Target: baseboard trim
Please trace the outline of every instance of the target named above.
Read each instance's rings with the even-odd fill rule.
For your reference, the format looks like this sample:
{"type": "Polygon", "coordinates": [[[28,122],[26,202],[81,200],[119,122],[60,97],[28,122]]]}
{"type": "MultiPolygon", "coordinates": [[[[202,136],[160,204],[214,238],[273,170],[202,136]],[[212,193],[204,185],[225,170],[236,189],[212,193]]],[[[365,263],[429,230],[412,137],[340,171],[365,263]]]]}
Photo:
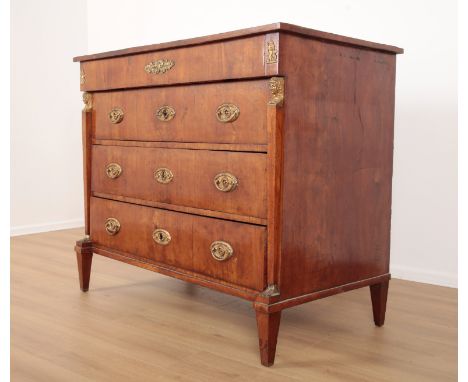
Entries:
{"type": "Polygon", "coordinates": [[[71,220],[61,221],[49,223],[32,225],[14,226],[10,228],[10,236],[17,236],[31,234],[53,231],[65,229],[68,229],[82,227],[84,226],[84,219],[73,219],[71,220]]]}
{"type": "Polygon", "coordinates": [[[453,274],[444,272],[439,272],[426,269],[422,269],[398,265],[390,265],[390,271],[392,275],[392,278],[395,278],[424,283],[432,284],[449,287],[458,288],[458,278],[457,274],[453,274]]]}

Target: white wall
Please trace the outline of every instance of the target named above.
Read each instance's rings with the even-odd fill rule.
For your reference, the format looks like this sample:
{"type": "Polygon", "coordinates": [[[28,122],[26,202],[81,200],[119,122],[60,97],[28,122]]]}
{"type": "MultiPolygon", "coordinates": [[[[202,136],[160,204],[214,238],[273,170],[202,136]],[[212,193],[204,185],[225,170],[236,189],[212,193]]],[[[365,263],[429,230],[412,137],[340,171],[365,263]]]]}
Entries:
{"type": "Polygon", "coordinates": [[[81,160],[81,94],[79,90],[79,65],[72,62],[72,57],[86,51],[87,38],[86,21],[86,1],[40,0],[13,0],[11,4],[11,209],[11,234],[20,234],[83,225],[81,160]]]}
{"type": "MultiPolygon", "coordinates": [[[[90,53],[192,37],[281,21],[293,23],[307,27],[399,46],[405,48],[405,54],[397,57],[397,79],[391,269],[394,276],[456,287],[457,279],[457,101],[456,1],[426,0],[397,0],[393,1],[357,0],[274,1],[270,0],[224,2],[201,0],[195,2],[143,0],[92,0],[87,3],[88,38],[87,45],[90,53]]],[[[40,186],[41,194],[34,196],[34,204],[49,204],[51,192],[61,201],[66,181],[71,195],[64,215],[48,214],[43,208],[31,217],[18,201],[13,210],[13,218],[20,217],[21,224],[81,218],[81,199],[75,194],[81,178],[75,174],[73,178],[53,179],[60,192],[55,192],[50,186],[40,186]]],[[[49,154],[79,173],[79,154],[69,156],[70,152],[78,153],[79,147],[79,105],[72,116],[67,112],[58,117],[71,125],[65,127],[66,135],[60,138],[68,142],[60,152],[49,154]]],[[[77,68],[71,68],[69,76],[62,81],[67,84],[67,99],[73,106],[77,99],[77,68]]],[[[17,163],[17,168],[13,168],[14,177],[20,178],[19,186],[26,183],[28,168],[17,163]]],[[[21,201],[31,205],[31,189],[39,186],[33,181],[21,201]]],[[[30,134],[22,120],[17,119],[16,125],[26,134],[30,134]]],[[[48,158],[46,163],[37,162],[44,169],[57,164],[48,158]]],[[[35,148],[37,139],[32,139],[28,152],[35,148]]],[[[72,20],[65,33],[69,33],[74,24],[72,20]]],[[[35,128],[30,117],[25,122],[35,128]]],[[[67,52],[67,59],[73,54],[67,52]]]]}

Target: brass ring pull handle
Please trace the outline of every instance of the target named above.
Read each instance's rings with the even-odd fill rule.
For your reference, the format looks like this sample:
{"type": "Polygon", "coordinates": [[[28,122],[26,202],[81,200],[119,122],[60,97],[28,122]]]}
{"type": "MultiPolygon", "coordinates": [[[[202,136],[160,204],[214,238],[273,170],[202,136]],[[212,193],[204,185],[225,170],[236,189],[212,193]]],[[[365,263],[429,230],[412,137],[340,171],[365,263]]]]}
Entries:
{"type": "Polygon", "coordinates": [[[153,240],[158,244],[163,245],[167,245],[169,244],[171,240],[171,236],[169,232],[163,229],[155,229],[153,232],[152,237],[153,235],[153,240]]]}
{"type": "Polygon", "coordinates": [[[173,174],[171,170],[167,168],[158,168],[158,169],[154,171],[154,177],[158,183],[166,184],[171,182],[173,178],[173,174]]]}
{"type": "Polygon", "coordinates": [[[218,173],[214,178],[214,182],[215,186],[219,191],[226,192],[230,192],[234,190],[237,186],[238,185],[238,181],[236,177],[232,174],[228,173],[218,173]]]}
{"type": "Polygon", "coordinates": [[[222,241],[213,241],[210,247],[211,254],[214,259],[218,261],[225,261],[234,255],[234,251],[232,247],[229,243],[222,241]]]}
{"type": "Polygon", "coordinates": [[[108,116],[111,123],[116,124],[121,123],[124,118],[124,113],[122,109],[120,108],[114,108],[109,112],[108,116]]]}
{"type": "Polygon", "coordinates": [[[235,105],[230,103],[224,103],[217,108],[216,112],[216,116],[219,122],[226,123],[234,122],[239,116],[240,112],[239,108],[235,105]]]}
{"type": "Polygon", "coordinates": [[[166,105],[159,108],[156,112],[156,118],[160,120],[161,121],[166,122],[171,120],[174,118],[176,113],[174,108],[166,105]]]}
{"type": "Polygon", "coordinates": [[[121,227],[120,223],[117,219],[113,218],[108,218],[105,223],[105,228],[107,233],[112,236],[117,234],[120,230],[120,226],[121,227]]]}
{"type": "Polygon", "coordinates": [[[111,163],[106,166],[106,174],[110,179],[114,179],[118,178],[121,174],[122,173],[122,169],[120,165],[116,163],[111,163]]]}
{"type": "Polygon", "coordinates": [[[176,63],[172,60],[162,59],[159,60],[153,61],[144,66],[145,71],[149,74],[162,74],[170,70],[175,64],[176,63]]]}

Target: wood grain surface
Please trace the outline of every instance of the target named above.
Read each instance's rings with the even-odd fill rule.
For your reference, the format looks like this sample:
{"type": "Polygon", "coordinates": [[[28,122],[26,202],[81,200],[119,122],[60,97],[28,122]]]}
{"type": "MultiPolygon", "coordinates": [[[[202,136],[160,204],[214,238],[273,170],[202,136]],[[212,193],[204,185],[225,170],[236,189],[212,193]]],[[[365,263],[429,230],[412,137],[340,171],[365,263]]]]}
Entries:
{"type": "Polygon", "coordinates": [[[386,51],[390,53],[403,53],[403,49],[394,46],[372,42],[331,33],[316,30],[282,22],[275,23],[211,35],[181,40],[143,46],[123,49],[112,51],[75,57],[73,61],[86,61],[146,52],[163,50],[187,46],[194,46],[218,41],[222,41],[261,34],[280,32],[289,33],[325,41],[365,48],[386,51]]]}
{"type": "Polygon", "coordinates": [[[242,39],[220,42],[192,47],[184,47],[177,49],[111,58],[100,60],[82,62],[80,66],[85,75],[85,82],[79,87],[83,91],[91,91],[161,85],[188,83],[222,80],[260,77],[265,76],[264,57],[264,36],[255,36],[242,39]],[[170,60],[174,62],[174,66],[169,70],[163,73],[155,74],[145,72],[145,65],[159,60],[170,60]]]}
{"type": "Polygon", "coordinates": [[[274,362],[281,311],[303,303],[370,286],[375,325],[383,326],[388,294],[395,75],[396,55],[401,49],[280,23],[216,36],[77,58],[81,63],[81,89],[93,92],[93,110],[85,116],[85,127],[92,116],[92,137],[85,138],[85,202],[92,196],[86,221],[91,220],[91,241],[85,251],[78,242],[76,247],[81,289],[88,289],[90,264],[89,247],[96,253],[133,265],[213,288],[252,301],[257,317],[261,364],[271,366],[274,362]],[[215,239],[231,243],[236,255],[224,262],[215,261],[208,250],[215,239]],[[237,188],[230,192],[222,192],[215,187],[214,178],[219,173],[229,173],[237,178],[237,188]],[[167,229],[174,236],[168,246],[160,246],[153,241],[152,233],[155,228],[167,229]],[[237,119],[222,123],[216,113],[221,104],[239,112],[237,119]],[[121,221],[121,232],[110,237],[103,228],[109,216],[121,221]],[[159,73],[148,73],[144,66],[155,61],[169,61],[171,66],[159,73]],[[106,173],[106,166],[117,163],[123,172],[113,180],[106,173]],[[155,172],[163,168],[173,179],[169,182],[156,182],[155,172]],[[109,112],[118,108],[121,113],[119,121],[109,121],[109,112]],[[157,118],[162,107],[172,118],[157,118]],[[91,191],[89,187],[90,164],[91,168],[91,191]]]}
{"type": "Polygon", "coordinates": [[[285,83],[283,177],[280,288],[282,298],[292,297],[389,273],[389,262],[393,137],[395,70],[395,56],[378,52],[328,44],[295,36],[280,36],[280,65],[283,61],[282,70],[288,73],[285,83]],[[282,56],[294,56],[296,60],[281,60],[282,56]]]}
{"type": "Polygon", "coordinates": [[[91,198],[91,206],[93,213],[91,217],[91,237],[95,245],[126,253],[128,257],[135,256],[198,273],[260,291],[265,288],[265,273],[266,231],[265,227],[197,216],[97,198],[91,198]],[[215,241],[223,241],[229,243],[235,252],[232,257],[224,261],[218,261],[213,258],[210,251],[210,245],[215,241]],[[169,232],[171,239],[168,245],[156,244],[152,237],[154,229],[163,229],[169,232]],[[116,218],[120,223],[121,227],[119,232],[113,236],[109,235],[105,229],[106,218],[116,218]]]}
{"type": "Polygon", "coordinates": [[[93,257],[93,272],[89,293],[79,291],[75,255],[69,244],[83,237],[84,229],[73,229],[11,238],[11,381],[16,382],[63,382],[194,381],[214,382],[263,381],[284,382],[315,381],[448,382],[457,381],[457,290],[453,289],[392,279],[385,326],[380,328],[373,326],[368,287],[289,309],[283,311],[275,365],[267,369],[258,363],[258,342],[254,311],[246,301],[98,256],[93,257]]]}

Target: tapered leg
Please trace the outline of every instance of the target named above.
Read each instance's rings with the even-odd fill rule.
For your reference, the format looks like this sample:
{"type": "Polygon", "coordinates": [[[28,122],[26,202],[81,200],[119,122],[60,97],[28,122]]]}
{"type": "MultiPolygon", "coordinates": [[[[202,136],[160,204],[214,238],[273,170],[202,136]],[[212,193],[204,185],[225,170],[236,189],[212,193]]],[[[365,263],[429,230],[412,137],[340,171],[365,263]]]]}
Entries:
{"type": "Polygon", "coordinates": [[[92,242],[88,239],[84,239],[77,242],[75,247],[78,269],[79,277],[80,289],[84,292],[88,291],[89,287],[91,267],[92,263],[92,255],[93,257],[92,248],[92,242]]]}
{"type": "Polygon", "coordinates": [[[262,365],[267,366],[272,366],[274,362],[275,357],[277,340],[281,315],[281,311],[273,313],[267,313],[257,310],[256,313],[259,341],[260,355],[262,365]]]}
{"type": "Polygon", "coordinates": [[[373,314],[374,320],[376,326],[383,326],[385,319],[386,308],[387,298],[388,293],[389,281],[387,281],[377,284],[370,286],[370,290],[373,310],[373,314]]]}

